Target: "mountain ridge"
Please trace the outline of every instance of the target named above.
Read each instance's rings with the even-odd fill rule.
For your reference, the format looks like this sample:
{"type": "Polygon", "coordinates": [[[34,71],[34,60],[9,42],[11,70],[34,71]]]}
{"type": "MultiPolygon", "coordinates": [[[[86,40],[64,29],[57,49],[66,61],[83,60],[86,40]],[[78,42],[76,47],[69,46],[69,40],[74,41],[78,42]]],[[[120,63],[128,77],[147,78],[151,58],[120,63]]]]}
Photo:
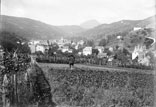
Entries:
{"type": "Polygon", "coordinates": [[[56,26],[44,23],[43,22],[27,18],[19,17],[15,17],[11,16],[1,15],[1,26],[0,30],[2,31],[6,31],[16,33],[21,36],[26,38],[30,40],[31,39],[47,39],[45,40],[52,39],[60,39],[61,37],[70,38],[80,38],[95,39],[93,40],[104,38],[104,37],[109,35],[123,32],[127,32],[131,31],[134,27],[150,27],[155,28],[155,23],[152,22],[155,21],[156,14],[155,16],[152,16],[142,20],[122,20],[108,24],[101,24],[93,28],[89,29],[85,29],[78,25],[74,25],[56,26]]]}
{"type": "Polygon", "coordinates": [[[84,34],[87,38],[92,39],[101,39],[99,38],[104,37],[110,35],[124,32],[128,32],[132,30],[133,30],[134,27],[151,27],[152,26],[150,24],[153,24],[152,27],[153,29],[156,24],[152,22],[154,21],[156,16],[152,16],[145,19],[141,20],[123,20],[115,22],[108,24],[102,24],[98,26],[91,29],[87,30],[86,31],[79,34],[79,36],[84,36],[84,34]],[[150,26],[147,26],[149,25],[150,25],[150,26]]]}
{"type": "Polygon", "coordinates": [[[66,33],[64,32],[60,29],[58,27],[43,23],[44,22],[33,20],[33,19],[17,17],[2,15],[1,16],[1,31],[6,31],[10,32],[15,33],[18,35],[22,36],[28,39],[49,39],[58,38],[63,36],[64,37],[66,33]]]}
{"type": "Polygon", "coordinates": [[[89,20],[84,22],[80,24],[81,27],[85,29],[90,29],[95,27],[101,24],[99,23],[101,22],[96,21],[98,20],[92,19],[94,20],[89,20]]]}

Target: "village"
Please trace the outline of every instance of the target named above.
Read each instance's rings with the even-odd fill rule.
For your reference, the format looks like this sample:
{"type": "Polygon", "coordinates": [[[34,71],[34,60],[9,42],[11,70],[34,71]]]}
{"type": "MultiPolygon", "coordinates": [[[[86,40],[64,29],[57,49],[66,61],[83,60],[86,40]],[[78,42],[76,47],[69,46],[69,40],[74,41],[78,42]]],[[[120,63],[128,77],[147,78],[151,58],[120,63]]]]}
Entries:
{"type": "Polygon", "coordinates": [[[155,88],[156,74],[156,27],[155,0],[73,0],[1,0],[0,31],[0,107],[156,107],[156,92],[155,88]]]}
{"type": "MultiPolygon", "coordinates": [[[[155,55],[155,51],[152,49],[151,51],[151,47],[155,44],[155,40],[156,39],[147,37],[148,40],[152,41],[150,44],[150,48],[146,48],[148,47],[144,44],[139,44],[134,47],[130,52],[124,48],[123,40],[122,39],[123,37],[119,35],[117,36],[116,37],[116,44],[114,43],[116,45],[106,46],[100,46],[98,45],[90,46],[85,42],[87,41],[81,40],[75,43],[74,41],[62,38],[58,40],[30,40],[28,44],[31,50],[31,53],[39,53],[43,55],[47,55],[52,56],[60,54],[72,54],[76,56],[82,57],[87,56],[95,56],[100,59],[106,59],[107,57],[107,61],[112,63],[116,56],[120,61],[115,63],[122,63],[126,64],[125,60],[126,60],[130,63],[133,63],[134,59],[139,64],[147,66],[152,66],[152,62],[151,61],[152,57],[156,57],[155,56],[151,56],[148,53],[152,52],[153,55],[155,55]],[[121,51],[121,55],[122,56],[119,56],[120,54],[117,52],[121,51]],[[118,58],[121,57],[122,57],[123,58],[118,58]],[[123,61],[125,62],[122,62],[123,61]]],[[[136,27],[132,30],[134,31],[138,31],[142,29],[143,28],[138,28],[136,27]]]]}

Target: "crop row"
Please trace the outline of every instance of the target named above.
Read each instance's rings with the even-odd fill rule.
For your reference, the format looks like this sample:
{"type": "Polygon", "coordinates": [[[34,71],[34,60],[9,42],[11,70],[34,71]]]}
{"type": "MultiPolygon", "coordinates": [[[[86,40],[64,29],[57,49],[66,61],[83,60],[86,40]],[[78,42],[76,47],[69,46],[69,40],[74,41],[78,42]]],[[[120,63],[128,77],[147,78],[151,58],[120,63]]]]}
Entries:
{"type": "Polygon", "coordinates": [[[154,76],[151,74],[130,73],[126,72],[117,72],[104,71],[85,69],[79,69],[77,68],[73,70],[65,69],[50,69],[48,73],[48,77],[50,81],[52,89],[53,96],[55,101],[59,104],[66,104],[72,106],[91,107],[96,106],[105,107],[109,107],[110,105],[114,105],[122,107],[143,107],[147,106],[151,107],[153,106],[154,94],[153,88],[154,88],[153,82],[154,76]]]}

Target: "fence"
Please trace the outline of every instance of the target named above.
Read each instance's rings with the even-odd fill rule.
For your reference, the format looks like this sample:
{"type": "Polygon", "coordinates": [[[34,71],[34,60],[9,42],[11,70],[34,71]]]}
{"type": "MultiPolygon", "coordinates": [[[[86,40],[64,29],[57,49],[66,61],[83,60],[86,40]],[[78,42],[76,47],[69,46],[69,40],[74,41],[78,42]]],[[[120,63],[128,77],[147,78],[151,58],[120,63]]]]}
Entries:
{"type": "MultiPolygon", "coordinates": [[[[153,70],[154,68],[154,64],[151,64],[148,66],[143,65],[136,62],[129,61],[125,63],[124,63],[120,61],[115,59],[111,61],[108,60],[108,58],[104,58],[90,57],[77,57],[76,55],[75,59],[75,63],[79,64],[83,64],[98,65],[102,66],[117,67],[133,68],[138,69],[153,70]]],[[[36,57],[38,58],[36,59],[38,62],[47,63],[55,63],[64,64],[68,64],[68,57],[66,56],[45,56],[41,55],[36,57]]]]}

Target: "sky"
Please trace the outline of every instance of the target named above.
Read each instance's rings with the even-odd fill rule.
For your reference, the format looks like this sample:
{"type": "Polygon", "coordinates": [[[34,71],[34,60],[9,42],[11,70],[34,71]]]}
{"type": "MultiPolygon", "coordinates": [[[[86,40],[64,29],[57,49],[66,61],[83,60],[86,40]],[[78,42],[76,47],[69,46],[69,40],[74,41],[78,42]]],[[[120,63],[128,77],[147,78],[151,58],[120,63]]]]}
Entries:
{"type": "Polygon", "coordinates": [[[125,19],[136,20],[144,19],[151,16],[155,15],[156,9],[155,11],[156,5],[155,0],[1,0],[1,14],[6,15],[20,17],[24,17],[33,19],[37,20],[53,25],[78,25],[86,21],[95,19],[101,23],[110,23],[121,20],[125,19]]]}

